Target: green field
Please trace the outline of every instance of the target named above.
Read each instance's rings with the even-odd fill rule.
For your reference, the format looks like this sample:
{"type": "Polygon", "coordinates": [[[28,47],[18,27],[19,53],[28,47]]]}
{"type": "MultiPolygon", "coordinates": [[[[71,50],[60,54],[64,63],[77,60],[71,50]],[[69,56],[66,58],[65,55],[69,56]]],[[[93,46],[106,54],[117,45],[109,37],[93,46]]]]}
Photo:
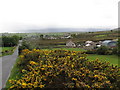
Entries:
{"type": "Polygon", "coordinates": [[[106,35],[97,35],[94,37],[104,37],[108,35],[106,35]]]}
{"type": "MultiPolygon", "coordinates": [[[[86,51],[86,50],[79,48],[54,48],[51,50],[61,49],[59,50],[64,50],[77,51],[86,51]]],[[[45,49],[43,50],[47,50],[49,49],[45,49]]]]}
{"type": "Polygon", "coordinates": [[[2,56],[9,55],[13,53],[14,47],[0,47],[0,56],[2,56]]]}
{"type": "Polygon", "coordinates": [[[88,54],[87,58],[90,60],[94,60],[98,59],[102,61],[106,61],[110,62],[110,63],[115,65],[120,66],[118,63],[118,56],[116,55],[100,55],[92,54],[88,54]]]}

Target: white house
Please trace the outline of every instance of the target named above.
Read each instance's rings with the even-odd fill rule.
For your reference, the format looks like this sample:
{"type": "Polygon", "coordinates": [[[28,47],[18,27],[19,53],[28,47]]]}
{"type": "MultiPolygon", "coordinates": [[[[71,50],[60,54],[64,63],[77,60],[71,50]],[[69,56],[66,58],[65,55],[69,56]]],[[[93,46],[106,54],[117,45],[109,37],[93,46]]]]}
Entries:
{"type": "Polygon", "coordinates": [[[75,43],[70,40],[71,41],[66,42],[66,46],[69,47],[76,47],[75,43]]]}
{"type": "Polygon", "coordinates": [[[92,44],[94,42],[92,41],[86,41],[85,44],[92,44]]]}

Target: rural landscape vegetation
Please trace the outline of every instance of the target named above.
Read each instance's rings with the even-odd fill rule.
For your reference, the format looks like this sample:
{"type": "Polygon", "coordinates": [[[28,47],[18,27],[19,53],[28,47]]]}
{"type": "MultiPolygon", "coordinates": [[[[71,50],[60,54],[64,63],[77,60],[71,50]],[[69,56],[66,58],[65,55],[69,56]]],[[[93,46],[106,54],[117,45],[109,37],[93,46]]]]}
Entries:
{"type": "Polygon", "coordinates": [[[2,42],[0,45],[0,57],[4,57],[9,56],[15,53],[15,50],[18,50],[18,55],[14,63],[7,80],[4,84],[4,88],[16,89],[19,88],[113,88],[120,89],[120,62],[118,58],[120,57],[120,37],[119,32],[120,32],[119,28],[115,29],[103,31],[83,32],[63,32],[41,33],[0,33],[1,35],[2,42]]]}

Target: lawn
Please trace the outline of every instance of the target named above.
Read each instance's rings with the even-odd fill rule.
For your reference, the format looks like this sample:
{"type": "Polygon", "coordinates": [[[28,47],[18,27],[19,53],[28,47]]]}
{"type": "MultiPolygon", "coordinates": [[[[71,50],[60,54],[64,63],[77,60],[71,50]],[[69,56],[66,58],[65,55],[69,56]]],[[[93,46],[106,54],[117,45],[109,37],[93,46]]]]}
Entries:
{"type": "Polygon", "coordinates": [[[88,54],[87,58],[90,60],[93,60],[98,59],[102,61],[106,61],[110,62],[110,63],[115,65],[120,66],[120,64],[118,64],[118,56],[116,55],[100,55],[92,54],[88,54]]]}
{"type": "Polygon", "coordinates": [[[0,47],[0,56],[3,56],[12,54],[15,47],[0,47]]]}
{"type": "MultiPolygon", "coordinates": [[[[54,48],[51,50],[62,49],[60,50],[64,50],[77,51],[86,51],[86,50],[79,48],[54,48]]],[[[47,50],[48,50],[48,49],[47,48],[47,50]]]]}

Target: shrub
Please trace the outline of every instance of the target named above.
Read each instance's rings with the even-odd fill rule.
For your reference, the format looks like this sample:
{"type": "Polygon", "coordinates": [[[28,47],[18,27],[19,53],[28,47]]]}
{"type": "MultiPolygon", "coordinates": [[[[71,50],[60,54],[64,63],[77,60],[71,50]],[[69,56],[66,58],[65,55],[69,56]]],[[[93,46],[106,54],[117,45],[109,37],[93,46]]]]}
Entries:
{"type": "Polygon", "coordinates": [[[116,46],[114,49],[113,47],[112,54],[116,54],[117,56],[118,52],[118,48],[116,46]]]}
{"type": "Polygon", "coordinates": [[[33,49],[35,50],[29,51],[28,49],[24,50],[20,56],[20,60],[17,64],[22,66],[19,66],[24,68],[21,70],[23,74],[20,79],[16,80],[12,80],[8,81],[13,85],[10,88],[14,89],[19,88],[37,88],[35,87],[44,88],[115,88],[119,89],[120,87],[120,68],[119,68],[116,66],[110,66],[109,63],[105,62],[102,62],[98,60],[91,61],[87,61],[86,56],[86,55],[78,51],[57,50],[39,50],[33,49]]]}
{"type": "Polygon", "coordinates": [[[105,53],[105,55],[112,55],[113,53],[113,51],[111,50],[107,50],[105,53]]]}
{"type": "Polygon", "coordinates": [[[120,39],[119,37],[117,46],[118,52],[118,56],[120,56],[120,39]]]}
{"type": "Polygon", "coordinates": [[[97,54],[104,55],[106,55],[108,50],[109,49],[105,46],[102,46],[100,47],[96,50],[97,54]]]}
{"type": "Polygon", "coordinates": [[[22,50],[27,49],[31,49],[30,46],[31,45],[29,45],[24,41],[22,44],[22,46],[19,46],[18,50],[19,52],[20,55],[22,51],[22,50]]]}

